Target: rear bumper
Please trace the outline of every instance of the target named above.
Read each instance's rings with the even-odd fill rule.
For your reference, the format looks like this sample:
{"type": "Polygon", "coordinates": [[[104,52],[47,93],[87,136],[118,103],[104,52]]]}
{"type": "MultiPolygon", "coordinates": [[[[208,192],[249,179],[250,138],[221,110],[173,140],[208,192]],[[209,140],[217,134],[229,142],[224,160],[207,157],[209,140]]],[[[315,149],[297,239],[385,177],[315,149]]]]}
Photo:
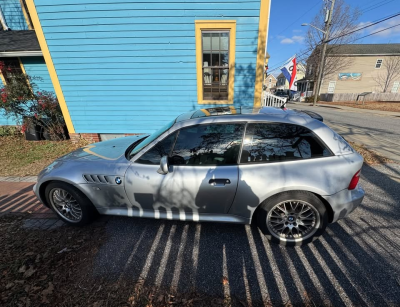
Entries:
{"type": "Polygon", "coordinates": [[[365,195],[365,192],[359,184],[356,189],[352,190],[348,190],[346,189],[339,192],[335,194],[328,196],[323,196],[328,202],[331,206],[333,211],[333,218],[332,222],[336,222],[336,221],[345,217],[355,210],[361,203],[365,195]]]}

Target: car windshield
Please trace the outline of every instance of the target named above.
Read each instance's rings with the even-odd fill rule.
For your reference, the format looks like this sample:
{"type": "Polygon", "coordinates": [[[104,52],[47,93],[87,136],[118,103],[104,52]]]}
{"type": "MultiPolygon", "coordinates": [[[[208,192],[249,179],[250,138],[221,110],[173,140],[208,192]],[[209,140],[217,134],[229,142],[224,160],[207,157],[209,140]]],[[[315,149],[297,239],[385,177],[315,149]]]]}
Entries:
{"type": "Polygon", "coordinates": [[[175,121],[176,120],[173,120],[149,136],[144,139],[139,143],[135,146],[134,146],[129,155],[130,160],[131,158],[145,147],[156,139],[165,132],[167,131],[174,125],[175,121]]]}

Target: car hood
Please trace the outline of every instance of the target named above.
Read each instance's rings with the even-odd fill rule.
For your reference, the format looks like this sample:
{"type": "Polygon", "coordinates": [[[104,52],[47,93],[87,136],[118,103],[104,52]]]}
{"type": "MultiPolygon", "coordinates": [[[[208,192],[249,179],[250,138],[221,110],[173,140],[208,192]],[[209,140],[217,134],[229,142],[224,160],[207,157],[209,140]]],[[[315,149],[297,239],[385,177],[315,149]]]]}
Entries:
{"type": "Polygon", "coordinates": [[[138,135],[118,138],[110,140],[97,143],[90,144],[61,157],[57,161],[85,160],[92,161],[108,161],[112,160],[115,161],[124,158],[126,151],[130,145],[143,138],[149,135],[147,134],[138,135]]]}

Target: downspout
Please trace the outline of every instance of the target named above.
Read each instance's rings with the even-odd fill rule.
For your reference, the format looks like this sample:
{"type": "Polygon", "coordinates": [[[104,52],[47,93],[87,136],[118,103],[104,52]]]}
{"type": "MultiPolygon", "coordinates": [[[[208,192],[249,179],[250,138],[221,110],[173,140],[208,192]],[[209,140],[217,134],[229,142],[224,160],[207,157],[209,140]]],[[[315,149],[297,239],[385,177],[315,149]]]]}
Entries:
{"type": "Polygon", "coordinates": [[[0,7],[0,21],[2,25],[4,31],[8,31],[11,30],[7,25],[5,18],[2,11],[1,6],[0,7]]]}

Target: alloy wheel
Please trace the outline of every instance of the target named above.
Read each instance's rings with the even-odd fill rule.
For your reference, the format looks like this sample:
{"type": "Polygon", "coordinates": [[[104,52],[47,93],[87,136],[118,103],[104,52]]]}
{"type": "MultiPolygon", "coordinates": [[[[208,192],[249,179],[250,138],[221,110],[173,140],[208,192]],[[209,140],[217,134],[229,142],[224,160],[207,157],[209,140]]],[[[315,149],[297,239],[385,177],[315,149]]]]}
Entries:
{"type": "Polygon", "coordinates": [[[59,188],[55,188],[50,191],[50,200],[52,206],[59,215],[70,222],[74,223],[78,223],[82,218],[82,209],[77,201],[70,193],[63,189],[59,188]]]}
{"type": "Polygon", "coordinates": [[[290,242],[298,242],[309,238],[315,234],[320,224],[320,215],[317,209],[309,203],[301,200],[291,200],[282,202],[276,205],[268,212],[267,219],[267,228],[272,235],[280,240],[290,242]]]}

